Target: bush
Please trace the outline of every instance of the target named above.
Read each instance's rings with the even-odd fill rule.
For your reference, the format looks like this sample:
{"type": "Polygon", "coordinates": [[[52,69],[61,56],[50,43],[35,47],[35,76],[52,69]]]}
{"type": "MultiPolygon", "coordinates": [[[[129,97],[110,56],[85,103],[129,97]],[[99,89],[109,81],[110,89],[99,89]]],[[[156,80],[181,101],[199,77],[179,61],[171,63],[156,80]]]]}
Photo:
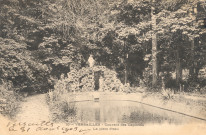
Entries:
{"type": "Polygon", "coordinates": [[[143,78],[140,86],[142,87],[146,87],[151,88],[152,86],[152,71],[151,67],[148,67],[147,69],[146,67],[143,73],[143,78]]]}
{"type": "Polygon", "coordinates": [[[174,97],[174,90],[168,88],[166,89],[162,89],[161,93],[163,96],[163,98],[164,100],[171,99],[174,97]]]}
{"type": "Polygon", "coordinates": [[[206,94],[206,85],[204,88],[203,86],[200,90],[201,95],[202,94],[206,94]]]}
{"type": "Polygon", "coordinates": [[[47,103],[49,106],[50,111],[52,116],[52,120],[56,122],[70,122],[70,118],[75,116],[76,112],[76,109],[73,101],[74,101],[73,97],[72,96],[66,88],[66,84],[63,78],[58,81],[57,83],[56,81],[55,89],[53,90],[49,90],[46,97],[47,103]]]}
{"type": "Polygon", "coordinates": [[[95,87],[94,74],[94,72],[103,72],[102,79],[103,83],[102,84],[101,90],[104,91],[115,91],[115,92],[119,91],[123,91],[123,85],[119,79],[117,77],[117,73],[114,71],[107,68],[103,66],[96,66],[91,68],[89,67],[83,68],[77,71],[78,70],[73,70],[68,73],[66,78],[62,76],[60,80],[58,80],[54,86],[54,91],[68,91],[66,92],[80,91],[84,92],[85,91],[94,91],[95,87]]]}
{"type": "Polygon", "coordinates": [[[16,115],[19,109],[19,103],[21,99],[22,98],[13,92],[15,91],[8,90],[8,86],[10,86],[6,84],[8,83],[4,83],[4,81],[0,86],[0,110],[1,108],[0,112],[2,115],[7,117],[11,119],[15,118],[16,115]]]}
{"type": "Polygon", "coordinates": [[[47,93],[47,97],[46,99],[49,106],[50,111],[52,116],[52,120],[56,122],[71,122],[70,120],[71,116],[72,118],[76,115],[76,111],[75,104],[74,104],[72,96],[70,96],[68,92],[63,92],[60,90],[55,90],[51,91],[51,90],[47,93]]]}
{"type": "Polygon", "coordinates": [[[74,104],[75,103],[69,103],[69,102],[65,100],[60,100],[62,101],[57,102],[49,107],[51,108],[50,109],[52,113],[52,120],[56,122],[74,122],[72,121],[71,120],[72,118],[73,120],[76,115],[76,108],[74,104]]]}

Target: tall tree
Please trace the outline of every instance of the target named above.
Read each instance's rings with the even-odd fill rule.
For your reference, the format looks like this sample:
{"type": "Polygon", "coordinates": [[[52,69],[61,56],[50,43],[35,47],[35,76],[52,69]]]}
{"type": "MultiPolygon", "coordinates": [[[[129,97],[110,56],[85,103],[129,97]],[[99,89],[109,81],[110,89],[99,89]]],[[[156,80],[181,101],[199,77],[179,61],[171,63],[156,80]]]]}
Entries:
{"type": "MultiPolygon", "coordinates": [[[[157,53],[158,49],[157,51],[157,36],[155,30],[156,32],[156,17],[154,13],[155,12],[155,8],[156,7],[152,6],[151,13],[152,27],[153,31],[152,36],[152,77],[153,75],[152,80],[152,84],[153,88],[155,88],[157,84],[158,78],[158,71],[157,67],[158,69],[157,53]]],[[[155,3],[155,0],[152,0],[152,3],[155,3]]]]}

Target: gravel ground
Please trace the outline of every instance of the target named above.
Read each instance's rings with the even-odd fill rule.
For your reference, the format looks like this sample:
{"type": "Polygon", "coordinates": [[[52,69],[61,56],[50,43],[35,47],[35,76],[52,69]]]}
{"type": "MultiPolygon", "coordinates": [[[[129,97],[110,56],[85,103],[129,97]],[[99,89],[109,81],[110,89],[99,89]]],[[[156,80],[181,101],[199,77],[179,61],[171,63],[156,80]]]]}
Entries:
{"type": "Polygon", "coordinates": [[[42,95],[36,95],[27,97],[24,102],[22,102],[20,107],[20,111],[16,117],[17,122],[18,121],[27,122],[36,122],[45,121],[49,121],[50,114],[48,106],[46,102],[46,99],[45,94],[40,94],[42,95]]]}

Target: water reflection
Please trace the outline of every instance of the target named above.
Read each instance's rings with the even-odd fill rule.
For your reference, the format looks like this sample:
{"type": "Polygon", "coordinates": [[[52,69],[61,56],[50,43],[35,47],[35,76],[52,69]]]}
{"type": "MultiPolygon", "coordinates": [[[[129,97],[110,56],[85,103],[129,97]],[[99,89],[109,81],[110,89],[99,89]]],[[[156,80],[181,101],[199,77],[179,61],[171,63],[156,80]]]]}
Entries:
{"type": "Polygon", "coordinates": [[[84,102],[76,102],[75,105],[76,110],[75,114],[75,121],[83,122],[88,123],[86,122],[103,123],[126,123],[131,124],[129,123],[134,123],[137,125],[142,125],[154,123],[164,123],[179,124],[189,122],[191,119],[189,117],[179,114],[167,111],[152,107],[140,104],[135,102],[123,101],[104,101],[96,102],[90,101],[86,101],[84,102]]]}

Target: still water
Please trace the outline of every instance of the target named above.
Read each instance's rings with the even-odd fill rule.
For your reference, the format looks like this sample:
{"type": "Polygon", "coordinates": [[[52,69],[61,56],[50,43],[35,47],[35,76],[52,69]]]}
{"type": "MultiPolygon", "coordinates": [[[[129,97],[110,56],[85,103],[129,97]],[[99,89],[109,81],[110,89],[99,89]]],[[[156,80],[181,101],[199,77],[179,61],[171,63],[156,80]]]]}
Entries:
{"type": "Polygon", "coordinates": [[[137,102],[123,101],[102,101],[98,102],[90,101],[86,101],[82,102],[77,102],[73,103],[73,106],[75,110],[75,114],[74,115],[69,117],[68,119],[79,122],[89,123],[87,122],[100,123],[123,123],[139,125],[154,124],[161,124],[165,123],[170,124],[180,124],[189,123],[193,121],[196,121],[196,119],[176,113],[145,105],[141,104],[137,102]]]}

